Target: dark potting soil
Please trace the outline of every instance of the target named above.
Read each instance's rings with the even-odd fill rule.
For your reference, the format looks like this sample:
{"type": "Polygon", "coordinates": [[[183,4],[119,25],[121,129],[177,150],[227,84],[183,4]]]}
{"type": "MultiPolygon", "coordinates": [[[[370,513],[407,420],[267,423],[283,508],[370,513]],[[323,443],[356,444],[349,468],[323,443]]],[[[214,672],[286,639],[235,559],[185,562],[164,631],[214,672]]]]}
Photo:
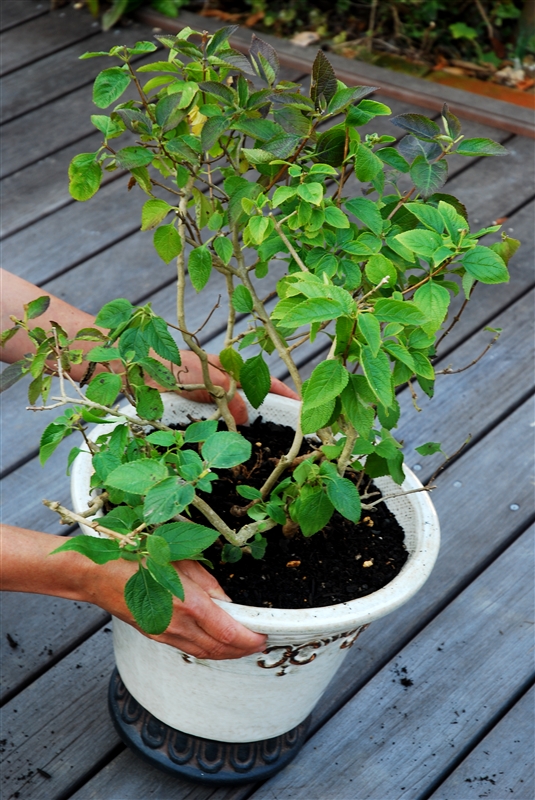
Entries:
{"type": "MultiPolygon", "coordinates": [[[[265,532],[268,543],[264,558],[257,560],[246,554],[237,563],[221,562],[221,543],[217,542],[205,553],[214,565],[215,577],[234,602],[246,605],[285,608],[321,607],[344,602],[368,595],[388,584],[400,571],[408,556],[404,543],[404,532],[392,513],[383,502],[369,511],[363,511],[361,521],[355,525],[335,511],[327,527],[307,539],[299,532],[291,539],[285,537],[280,526],[265,532]]],[[[213,483],[213,493],[205,498],[232,528],[241,527],[250,517],[237,517],[231,513],[232,506],[245,506],[247,502],[233,488],[240,483],[260,488],[271,472],[277,459],[288,451],[294,432],[290,427],[263,421],[259,418],[249,426],[243,426],[238,429],[253,445],[252,459],[233,470],[217,470],[221,479],[213,483]]],[[[206,525],[204,517],[193,508],[192,520],[206,525]]],[[[299,454],[311,451],[305,440],[299,454]]],[[[372,484],[368,491],[378,491],[372,484]]]]}

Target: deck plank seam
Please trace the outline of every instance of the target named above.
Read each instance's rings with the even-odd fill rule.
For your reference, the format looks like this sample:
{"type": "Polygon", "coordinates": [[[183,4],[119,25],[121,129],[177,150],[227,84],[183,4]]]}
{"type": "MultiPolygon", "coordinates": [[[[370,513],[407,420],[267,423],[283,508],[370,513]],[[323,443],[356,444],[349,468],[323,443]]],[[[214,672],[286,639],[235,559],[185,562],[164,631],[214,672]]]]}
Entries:
{"type": "Polygon", "coordinates": [[[33,60],[31,59],[25,62],[21,62],[17,66],[7,70],[1,74],[2,78],[13,74],[22,69],[31,65],[33,66],[38,65],[40,61],[51,56],[56,55],[62,51],[81,42],[88,40],[102,32],[100,27],[69,41],[68,45],[64,44],[60,45],[56,48],[49,51],[45,54],[33,60]]]}
{"type": "Polygon", "coordinates": [[[61,150],[65,149],[79,142],[83,143],[84,140],[94,136],[95,131],[93,130],[81,136],[76,137],[62,144],[61,148],[58,148],[42,154],[37,158],[26,163],[21,167],[18,167],[9,172],[3,173],[0,180],[0,185],[3,180],[13,176],[28,168],[33,166],[44,160],[61,152],[61,150]]]}
{"type": "Polygon", "coordinates": [[[28,675],[15,687],[5,693],[0,701],[0,708],[1,708],[18,696],[30,686],[53,668],[60,662],[102,629],[111,624],[112,618],[109,614],[104,622],[101,617],[101,619],[86,629],[85,633],[80,635],[67,646],[62,649],[58,649],[48,661],[32,673],[28,675]]]}
{"type": "Polygon", "coordinates": [[[525,695],[532,687],[535,683],[535,671],[517,690],[506,704],[493,716],[491,720],[478,731],[477,735],[472,738],[451,761],[447,768],[442,770],[441,774],[434,779],[423,793],[418,796],[415,800],[428,800],[434,793],[467,758],[470,754],[513,708],[525,695]]]}
{"type": "Polygon", "coordinates": [[[87,783],[123,752],[127,747],[120,741],[116,746],[109,751],[106,756],[98,760],[96,764],[82,776],[75,781],[69,788],[55,797],[54,800],[69,800],[87,783]]]}
{"type": "Polygon", "coordinates": [[[1,28],[1,33],[7,32],[24,25],[31,21],[50,13],[50,7],[45,5],[45,1],[43,0],[43,10],[37,10],[36,8],[36,13],[32,15],[1,28]]]}

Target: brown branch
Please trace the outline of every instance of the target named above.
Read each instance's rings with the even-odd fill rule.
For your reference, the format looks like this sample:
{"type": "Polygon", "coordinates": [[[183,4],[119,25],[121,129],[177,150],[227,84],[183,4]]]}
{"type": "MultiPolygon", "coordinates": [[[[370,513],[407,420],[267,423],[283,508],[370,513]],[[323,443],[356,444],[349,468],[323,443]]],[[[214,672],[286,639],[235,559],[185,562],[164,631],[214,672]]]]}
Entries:
{"type": "Polygon", "coordinates": [[[457,374],[463,372],[467,370],[479,362],[484,356],[488,352],[498,339],[501,333],[497,333],[492,340],[487,346],[480,354],[480,355],[471,362],[463,367],[458,369],[451,369],[451,367],[448,367],[443,370],[436,371],[435,375],[446,374],[457,374]]]}

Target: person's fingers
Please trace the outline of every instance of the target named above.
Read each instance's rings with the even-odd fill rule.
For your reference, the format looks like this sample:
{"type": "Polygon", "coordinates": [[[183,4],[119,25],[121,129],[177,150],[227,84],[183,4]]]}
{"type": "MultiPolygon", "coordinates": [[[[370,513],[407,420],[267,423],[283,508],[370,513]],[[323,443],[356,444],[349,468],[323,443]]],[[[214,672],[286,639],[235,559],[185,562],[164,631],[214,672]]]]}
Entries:
{"type": "Polygon", "coordinates": [[[193,562],[185,562],[182,566],[174,565],[181,576],[185,594],[185,602],[174,601],[174,614],[169,627],[166,632],[159,637],[152,637],[178,647],[195,656],[216,659],[236,658],[261,651],[265,645],[265,636],[254,632],[239,623],[213,602],[211,598],[197,581],[203,581],[212,590],[215,583],[203,576],[201,567],[193,562]],[[195,579],[190,578],[191,573],[195,579]]]}
{"type": "Polygon", "coordinates": [[[278,395],[283,396],[294,399],[299,400],[299,395],[293,390],[285,384],[280,380],[274,377],[271,377],[271,392],[278,395]]]}
{"type": "Polygon", "coordinates": [[[231,602],[231,598],[226,594],[214,576],[203,567],[199,562],[190,560],[185,560],[180,562],[174,563],[180,573],[186,574],[188,578],[198,584],[210,597],[231,602]]]}
{"type": "Polygon", "coordinates": [[[237,392],[229,403],[229,409],[237,425],[247,424],[248,419],[248,414],[246,405],[242,397],[237,392]]]}

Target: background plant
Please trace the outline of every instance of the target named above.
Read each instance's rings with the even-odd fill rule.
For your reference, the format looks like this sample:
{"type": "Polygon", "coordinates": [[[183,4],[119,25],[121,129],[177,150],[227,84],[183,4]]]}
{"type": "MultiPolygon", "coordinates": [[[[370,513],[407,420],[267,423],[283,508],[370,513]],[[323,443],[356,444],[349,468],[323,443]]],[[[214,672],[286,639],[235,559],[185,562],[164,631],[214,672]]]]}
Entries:
{"type": "MultiPolygon", "coordinates": [[[[139,98],[116,104],[112,112],[91,117],[104,140],[96,152],[76,155],[69,168],[71,195],[82,202],[97,194],[104,170],[123,169],[146,197],[140,227],[153,233],[155,249],[164,262],[177,261],[177,321],[168,324],[148,306],[136,307],[122,297],[103,306],[96,319],[97,328],[84,329],[71,339],[57,323],[49,332],[29,324],[47,310],[47,297],[34,301],[3,335],[3,342],[25,328],[37,349],[3,373],[5,384],[31,372],[29,398],[34,408],[68,407],[44,430],[39,451],[42,463],[74,430],[83,433],[90,456],[73,447],[69,459],[91,457],[94,470],[91,487],[101,491],[82,517],[50,501],[46,503],[68,521],[89,524],[108,538],[74,537],[58,549],[77,549],[100,563],[121,557],[137,561],[139,569],[126,585],[125,596],[136,621],[150,634],[164,631],[172,615],[172,595],[184,597],[173,560],[203,557],[203,551],[221,536],[223,560],[263,556],[269,529],[281,524],[288,535],[312,536],[326,525],[335,510],[353,522],[380,500],[369,494],[362,476],[390,475],[398,485],[404,481],[402,448],[394,433],[401,413],[395,390],[405,383],[433,396],[437,347],[462,315],[477,282],[496,284],[509,280],[506,263],[519,244],[503,234],[501,242],[485,248],[479,240],[498,226],[471,232],[465,208],[457,199],[440,191],[448,176],[447,157],[503,155],[506,150],[490,139],[464,139],[458,119],[444,107],[441,126],[423,115],[402,113],[390,121],[407,135],[396,145],[396,137],[366,132],[376,117],[391,114],[387,106],[370,98],[374,87],[348,87],[339,82],[321,50],[316,57],[309,96],[297,84],[277,79],[279,64],[275,50],[254,35],[248,59],[227,44],[233,28],[225,28],[210,36],[185,29],[175,37],[158,36],[168,54],[134,70],[132,57],[157,51],[151,41],[82,56],[118,59],[98,75],[93,88],[94,103],[102,110],[116,103],[132,84],[139,98]],[[235,509],[236,524],[230,527],[209,504],[212,485],[222,469],[237,470],[251,455],[251,445],[238,431],[227,406],[239,383],[253,407],[259,408],[271,387],[266,356],[276,353],[284,363],[303,401],[293,442],[260,488],[242,484],[243,506],[235,509]],[[214,270],[222,274],[227,288],[225,344],[218,357],[231,382],[228,392],[211,381],[209,358],[186,314],[186,281],[202,292],[214,270]],[[161,390],[188,390],[181,379],[180,352],[170,330],[176,331],[202,363],[203,384],[214,399],[217,413],[178,432],[163,424],[161,390]],[[296,350],[322,335],[331,349],[304,383],[294,360],[296,350]],[[112,416],[116,426],[93,442],[86,436],[86,424],[112,416]],[[68,375],[71,365],[88,362],[85,395],[68,375]],[[461,291],[465,300],[452,322],[446,323],[450,300],[461,291]],[[276,306],[264,303],[263,281],[273,287],[276,268],[276,306]],[[128,413],[113,404],[121,390],[136,410],[128,413]],[[309,455],[298,458],[304,435],[316,435],[309,455]],[[250,314],[249,329],[237,332],[236,314],[250,314]],[[207,525],[194,524],[188,516],[192,506],[205,517],[207,525]],[[113,507],[103,517],[87,522],[108,501],[113,507]],[[59,375],[59,394],[51,395],[51,375],[59,375]],[[86,357],[79,343],[94,343],[86,357]]],[[[440,451],[440,443],[427,442],[418,449],[422,456],[440,451]]]]}

